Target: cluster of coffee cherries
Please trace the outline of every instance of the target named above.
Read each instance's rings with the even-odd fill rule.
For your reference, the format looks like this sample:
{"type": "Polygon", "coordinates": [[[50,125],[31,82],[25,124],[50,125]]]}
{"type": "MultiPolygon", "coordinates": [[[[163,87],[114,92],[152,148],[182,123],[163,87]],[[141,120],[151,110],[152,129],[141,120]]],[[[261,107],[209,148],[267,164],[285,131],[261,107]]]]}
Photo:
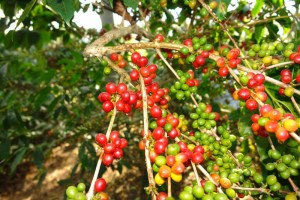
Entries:
{"type": "Polygon", "coordinates": [[[274,162],[270,162],[266,164],[266,168],[268,171],[272,171],[276,170],[279,174],[281,179],[287,179],[291,177],[292,176],[296,177],[299,176],[300,162],[300,160],[298,160],[291,154],[282,154],[280,151],[271,149],[268,152],[268,154],[269,158],[274,162]]]}
{"type": "MultiPolygon", "coordinates": [[[[292,73],[290,69],[283,69],[280,73],[280,78],[281,82],[288,84],[291,84],[293,80],[293,78],[292,73]]],[[[293,96],[294,92],[294,88],[291,86],[284,88],[279,88],[278,92],[280,95],[289,97],[293,96]]],[[[295,79],[294,79],[296,84],[299,83],[300,83],[300,74],[296,75],[295,79]]],[[[300,53],[299,54],[300,56],[300,53]]]]}
{"type": "Polygon", "coordinates": [[[171,86],[170,91],[175,94],[177,100],[183,100],[189,98],[190,98],[191,94],[197,92],[197,88],[199,85],[199,80],[195,79],[194,76],[194,72],[191,70],[185,73],[180,70],[178,70],[177,73],[180,78],[179,80],[175,82],[173,86],[171,86]]]}
{"type": "Polygon", "coordinates": [[[211,105],[206,105],[206,104],[201,102],[201,103],[198,104],[198,106],[195,111],[197,112],[190,113],[190,118],[194,121],[192,122],[192,126],[194,129],[198,128],[202,129],[204,128],[208,130],[209,130],[216,126],[216,121],[218,114],[217,116],[215,112],[212,112],[212,108],[211,105]]]}
{"type": "Polygon", "coordinates": [[[205,65],[206,64],[206,60],[209,56],[209,53],[213,51],[213,47],[212,45],[207,43],[207,38],[204,36],[203,36],[199,38],[197,37],[195,37],[191,39],[185,39],[183,42],[183,44],[187,47],[182,47],[180,50],[180,54],[178,62],[180,64],[186,64],[184,63],[191,64],[196,69],[197,69],[205,65]],[[194,51],[196,51],[200,50],[198,54],[198,52],[195,54],[190,54],[190,51],[188,47],[192,47],[194,51]]]}
{"type": "Polygon", "coordinates": [[[98,100],[102,103],[102,107],[103,111],[108,112],[109,112],[114,109],[114,105],[118,111],[121,111],[127,114],[131,112],[132,107],[136,108],[142,105],[138,104],[139,97],[135,92],[129,91],[126,84],[124,83],[120,83],[117,85],[111,82],[108,82],[105,87],[106,91],[99,94],[98,96],[98,100]]]}
{"type": "Polygon", "coordinates": [[[97,137],[95,138],[98,145],[103,148],[102,163],[106,166],[110,166],[114,159],[120,159],[123,155],[123,151],[122,149],[126,147],[128,143],[128,141],[124,138],[120,138],[120,133],[117,131],[112,131],[108,140],[105,134],[99,133],[95,136],[97,137]]]}
{"type": "Polygon", "coordinates": [[[225,46],[222,46],[220,49],[220,54],[226,56],[226,60],[225,57],[220,57],[216,60],[216,64],[219,68],[218,72],[221,77],[225,77],[228,75],[229,71],[228,67],[232,68],[233,69],[237,67],[237,65],[241,63],[241,59],[237,57],[240,55],[240,50],[235,48],[230,50],[225,46]]]}
{"type": "Polygon", "coordinates": [[[152,165],[153,170],[156,174],[155,175],[155,183],[160,186],[165,183],[166,179],[170,177],[175,182],[180,182],[182,179],[182,175],[188,165],[189,166],[191,161],[196,164],[201,164],[204,160],[204,156],[203,158],[204,151],[203,147],[199,145],[195,146],[187,146],[185,142],[180,141],[176,143],[171,143],[167,145],[164,152],[160,155],[150,156],[151,161],[153,162],[153,167],[152,165]]]}
{"type": "Polygon", "coordinates": [[[115,53],[111,53],[113,54],[110,54],[110,59],[118,65],[118,67],[123,68],[125,68],[127,64],[126,60],[124,59],[123,55],[115,53]]]}
{"type": "Polygon", "coordinates": [[[262,106],[261,106],[259,110],[259,114],[253,114],[251,118],[252,122],[252,123],[251,127],[254,133],[254,134],[266,137],[271,133],[275,133],[275,135],[278,140],[278,141],[283,142],[287,140],[290,136],[290,132],[295,132],[299,127],[299,119],[295,119],[295,118],[291,113],[287,113],[283,114],[282,113],[280,109],[273,109],[271,105],[266,104],[262,106]]]}
{"type": "Polygon", "coordinates": [[[255,98],[261,101],[261,102],[265,102],[267,99],[267,95],[265,91],[264,80],[265,82],[265,77],[263,74],[259,73],[255,74],[253,72],[249,72],[245,75],[241,75],[240,78],[240,82],[244,87],[240,89],[235,91],[233,94],[233,98],[236,100],[240,100],[246,103],[245,104],[245,105],[248,110],[253,111],[258,109],[258,104],[256,100],[254,99],[255,98]],[[252,96],[254,97],[253,99],[252,96]]]}
{"type": "Polygon", "coordinates": [[[217,129],[220,136],[217,141],[215,137],[208,132],[203,132],[197,131],[193,133],[192,138],[190,135],[190,139],[197,142],[204,147],[207,156],[208,158],[211,154],[215,156],[226,154],[228,150],[232,145],[232,143],[236,141],[236,136],[232,134],[231,134],[227,131],[221,126],[220,125],[217,129]]]}
{"type": "Polygon", "coordinates": [[[297,47],[297,52],[293,52],[289,55],[289,59],[292,61],[294,61],[294,63],[299,64],[300,64],[300,46],[297,47]]]}
{"type": "Polygon", "coordinates": [[[86,200],[86,198],[85,191],[86,187],[84,183],[80,183],[76,186],[68,186],[68,188],[66,190],[66,195],[68,200],[86,200]]]}

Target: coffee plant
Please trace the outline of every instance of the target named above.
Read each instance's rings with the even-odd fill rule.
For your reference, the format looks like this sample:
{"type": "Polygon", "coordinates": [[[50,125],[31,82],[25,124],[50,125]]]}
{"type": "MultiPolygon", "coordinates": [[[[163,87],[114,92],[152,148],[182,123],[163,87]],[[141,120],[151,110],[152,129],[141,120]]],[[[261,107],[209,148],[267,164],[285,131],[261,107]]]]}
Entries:
{"type": "MultiPolygon", "coordinates": [[[[93,134],[93,144],[97,147],[94,157],[97,161],[89,188],[83,183],[65,188],[67,199],[105,200],[110,198],[106,190],[108,183],[99,173],[100,169],[111,167],[127,155],[125,149],[134,144],[143,152],[148,182],[145,192],[153,200],[174,199],[187,200],[202,199],[207,200],[240,199],[281,199],[292,200],[300,198],[300,182],[299,178],[300,162],[300,107],[299,103],[300,87],[300,48],[298,36],[299,14],[293,14],[284,2],[275,0],[268,2],[260,1],[252,2],[242,1],[236,2],[237,6],[229,12],[232,1],[176,0],[149,0],[136,1],[125,0],[123,1],[110,1],[112,8],[124,18],[117,28],[102,30],[98,39],[85,46],[83,54],[87,62],[96,63],[105,76],[102,80],[101,90],[96,96],[98,108],[109,122],[105,127],[106,131],[93,134]],[[133,117],[139,119],[132,126],[137,127],[135,132],[129,132],[139,143],[130,141],[121,128],[116,125],[118,121],[133,117]],[[124,26],[124,20],[130,21],[130,26],[124,26]],[[286,34],[285,39],[279,35],[286,34]]],[[[293,7],[299,11],[298,0],[293,7]]],[[[102,10],[107,6],[99,5],[102,10]]],[[[63,17],[63,12],[56,10],[63,17]]]]}

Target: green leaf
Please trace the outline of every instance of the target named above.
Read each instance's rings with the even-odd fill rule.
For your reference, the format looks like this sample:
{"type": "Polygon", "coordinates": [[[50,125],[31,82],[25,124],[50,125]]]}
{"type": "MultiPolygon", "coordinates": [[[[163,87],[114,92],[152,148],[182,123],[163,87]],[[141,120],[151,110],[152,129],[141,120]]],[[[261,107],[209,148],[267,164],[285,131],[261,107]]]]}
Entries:
{"type": "Polygon", "coordinates": [[[82,143],[79,149],[79,151],[78,156],[83,168],[90,170],[90,171],[94,169],[95,166],[97,161],[96,160],[97,158],[95,149],[93,145],[89,142],[86,141],[82,143]]]}
{"type": "Polygon", "coordinates": [[[34,152],[32,156],[33,156],[33,162],[40,170],[43,166],[44,158],[43,151],[41,147],[38,147],[34,152]]]}
{"type": "Polygon", "coordinates": [[[231,1],[229,0],[217,0],[218,4],[217,10],[216,11],[216,15],[218,18],[218,19],[222,21],[223,20],[227,17],[225,16],[227,12],[228,5],[229,5],[231,1]]]}
{"type": "Polygon", "coordinates": [[[242,115],[238,121],[237,128],[238,126],[238,130],[241,136],[243,137],[252,135],[252,131],[250,125],[251,127],[251,122],[249,120],[251,116],[251,113],[250,112],[246,113],[248,114],[242,115]]]}
{"type": "Polygon", "coordinates": [[[75,9],[73,0],[48,0],[46,1],[48,5],[62,17],[64,21],[68,23],[72,18],[74,15],[75,9]]]}
{"type": "Polygon", "coordinates": [[[113,0],[109,0],[109,2],[112,9],[113,7],[113,0]]]}
{"type": "Polygon", "coordinates": [[[265,30],[265,26],[261,25],[255,27],[254,35],[253,39],[257,40],[256,41],[256,43],[259,43],[263,37],[264,35],[265,30]]]}
{"type": "Polygon", "coordinates": [[[25,8],[22,14],[18,20],[18,21],[15,28],[16,29],[20,24],[27,16],[33,7],[36,2],[36,0],[32,0],[28,3],[27,3],[25,8]]]}
{"type": "Polygon", "coordinates": [[[0,156],[0,160],[5,159],[7,159],[8,158],[10,153],[10,149],[11,143],[9,139],[4,139],[0,141],[0,152],[1,152],[0,156]]]}
{"type": "Polygon", "coordinates": [[[251,14],[254,18],[257,14],[258,16],[258,14],[261,10],[261,9],[264,4],[264,0],[257,0],[254,7],[251,12],[251,14]]]}
{"type": "Polygon", "coordinates": [[[271,148],[269,142],[267,138],[263,138],[259,136],[254,136],[256,144],[257,152],[258,152],[260,161],[262,161],[268,158],[268,154],[267,154],[269,149],[271,148]]]}
{"type": "Polygon", "coordinates": [[[138,6],[138,1],[134,0],[124,0],[124,3],[126,7],[130,7],[134,9],[136,9],[138,6]]]}
{"type": "Polygon", "coordinates": [[[35,99],[34,104],[36,109],[39,109],[42,104],[49,99],[49,97],[48,99],[51,89],[50,87],[45,87],[47,88],[42,89],[37,95],[35,99]]]}
{"type": "Polygon", "coordinates": [[[26,152],[27,152],[28,148],[24,147],[22,148],[20,148],[17,152],[17,154],[11,165],[10,175],[11,173],[12,175],[15,171],[18,165],[20,164],[24,157],[26,152]]]}

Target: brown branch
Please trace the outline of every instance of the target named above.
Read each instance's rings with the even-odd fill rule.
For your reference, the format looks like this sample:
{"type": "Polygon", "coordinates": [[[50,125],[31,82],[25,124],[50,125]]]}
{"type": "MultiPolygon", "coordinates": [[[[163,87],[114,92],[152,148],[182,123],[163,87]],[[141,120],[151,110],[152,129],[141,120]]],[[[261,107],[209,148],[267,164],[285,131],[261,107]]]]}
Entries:
{"type": "Polygon", "coordinates": [[[288,178],[288,180],[296,194],[297,194],[298,197],[300,197],[300,191],[296,184],[295,184],[291,178],[288,178]]]}
{"type": "MultiPolygon", "coordinates": [[[[94,185],[98,177],[100,168],[101,168],[102,158],[103,153],[102,151],[97,162],[96,169],[95,169],[91,184],[90,183],[90,187],[88,193],[86,194],[87,200],[89,200],[93,197],[94,193],[94,185]]],[[[106,138],[109,138],[110,136],[115,119],[117,111],[116,106],[115,106],[113,110],[112,114],[106,134],[106,138]]]]}
{"type": "Polygon", "coordinates": [[[196,168],[195,163],[194,164],[191,160],[191,166],[192,164],[193,171],[195,175],[196,181],[199,186],[201,185],[199,176],[196,168]]]}
{"type": "Polygon", "coordinates": [[[123,69],[119,67],[107,57],[105,56],[102,58],[107,61],[109,66],[115,71],[122,77],[126,80],[124,81],[130,82],[130,77],[127,72],[123,69]]]}
{"type": "Polygon", "coordinates": [[[236,190],[240,190],[253,191],[257,191],[261,193],[268,193],[271,191],[269,189],[261,188],[249,188],[236,186],[232,186],[231,188],[236,190]]]}
{"type": "Polygon", "coordinates": [[[273,68],[280,67],[291,64],[294,64],[294,61],[288,61],[286,62],[279,63],[277,64],[271,65],[263,69],[265,71],[273,68]]]}
{"type": "Polygon", "coordinates": [[[180,79],[179,75],[177,73],[174,69],[164,57],[162,54],[161,50],[157,48],[156,51],[160,57],[169,69],[175,76],[177,79],[180,79]]]}
{"type": "Polygon", "coordinates": [[[289,134],[299,143],[300,143],[300,137],[294,132],[290,132],[289,134]]]}
{"type": "Polygon", "coordinates": [[[171,177],[168,177],[167,181],[168,185],[168,197],[171,197],[172,196],[171,187],[171,177]]]}
{"type": "Polygon", "coordinates": [[[197,166],[200,171],[213,183],[216,185],[218,192],[223,193],[224,193],[221,188],[219,188],[217,183],[213,180],[209,173],[204,169],[206,168],[203,168],[199,163],[197,166]]]}
{"type": "Polygon", "coordinates": [[[160,43],[156,42],[148,42],[134,43],[126,44],[115,46],[101,46],[101,43],[93,43],[85,48],[84,53],[85,56],[96,57],[102,57],[103,55],[120,52],[127,51],[131,49],[148,49],[161,48],[177,50],[179,51],[182,47],[186,47],[189,48],[190,52],[192,52],[192,47],[189,47],[182,44],[175,44],[162,42],[160,43]]]}
{"type": "Polygon", "coordinates": [[[296,101],[294,97],[292,95],[291,100],[298,113],[300,114],[300,110],[299,106],[296,101]]]}
{"type": "Polygon", "coordinates": [[[142,97],[143,113],[143,117],[144,135],[143,139],[145,143],[145,159],[147,171],[148,178],[149,184],[149,191],[151,194],[153,200],[157,199],[156,198],[155,191],[156,190],[155,186],[155,182],[154,180],[152,167],[149,154],[150,144],[148,132],[148,123],[147,100],[147,95],[146,91],[143,77],[140,74],[139,78],[141,87],[142,97]]]}
{"type": "Polygon", "coordinates": [[[268,140],[270,144],[272,150],[275,150],[275,147],[270,136],[268,136],[268,140]]]}
{"type": "MultiPolygon", "coordinates": [[[[273,84],[283,88],[291,87],[291,85],[283,83],[284,82],[279,81],[268,76],[265,76],[265,81],[266,81],[273,84]]],[[[245,72],[261,73],[263,72],[256,70],[254,70],[250,69],[240,65],[238,65],[237,69],[245,72]]],[[[294,93],[300,95],[300,91],[294,88],[294,93]]]]}
{"type": "Polygon", "coordinates": [[[106,48],[103,46],[105,45],[112,40],[124,36],[128,34],[133,33],[148,35],[149,34],[142,29],[135,25],[132,25],[132,26],[120,28],[121,29],[114,29],[107,32],[99,38],[92,43],[88,45],[85,49],[83,53],[84,56],[89,57],[95,56],[100,57],[101,57],[106,54],[117,52],[120,52],[118,51],[111,51],[106,52],[106,48]]]}
{"type": "MultiPolygon", "coordinates": [[[[254,26],[258,24],[264,23],[268,23],[267,22],[279,19],[288,18],[292,16],[279,16],[277,17],[269,18],[261,20],[259,20],[246,24],[239,25],[233,26],[230,27],[232,28],[238,28],[248,26],[248,27],[250,26],[254,26]]],[[[295,14],[295,16],[300,16],[300,14],[295,14]]]]}

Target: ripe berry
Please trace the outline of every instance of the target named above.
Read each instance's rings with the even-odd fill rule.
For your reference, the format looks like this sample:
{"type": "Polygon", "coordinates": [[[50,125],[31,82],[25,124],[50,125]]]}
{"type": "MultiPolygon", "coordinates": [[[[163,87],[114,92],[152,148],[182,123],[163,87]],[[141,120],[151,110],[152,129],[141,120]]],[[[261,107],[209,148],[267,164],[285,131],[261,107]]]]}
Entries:
{"type": "Polygon", "coordinates": [[[130,79],[133,81],[137,81],[139,78],[139,74],[138,70],[134,69],[130,72],[130,79]]]}
{"type": "Polygon", "coordinates": [[[243,88],[238,91],[238,95],[239,99],[246,101],[248,99],[249,99],[251,95],[250,91],[246,88],[243,88]]]}
{"type": "Polygon", "coordinates": [[[113,154],[110,154],[104,153],[102,157],[102,163],[106,166],[112,165],[110,164],[112,163],[114,159],[113,154]]]}
{"type": "Polygon", "coordinates": [[[137,64],[137,63],[141,56],[138,52],[133,52],[135,53],[132,53],[131,57],[131,61],[135,64],[137,64]]]}
{"type": "Polygon", "coordinates": [[[105,87],[106,91],[110,94],[112,94],[116,93],[117,89],[117,87],[114,83],[110,82],[108,83],[107,83],[105,87]]]}
{"type": "Polygon", "coordinates": [[[104,178],[98,178],[95,183],[94,186],[94,190],[97,192],[101,192],[105,190],[106,188],[106,182],[104,178]]]}
{"type": "Polygon", "coordinates": [[[114,107],[113,103],[109,100],[110,101],[105,101],[102,105],[102,109],[106,112],[110,112],[114,107]]]}
{"type": "Polygon", "coordinates": [[[97,133],[95,140],[96,138],[96,141],[99,145],[103,147],[104,146],[107,144],[107,139],[105,135],[101,133],[99,133],[98,135],[97,133]]]}
{"type": "Polygon", "coordinates": [[[158,106],[153,106],[152,108],[151,106],[150,113],[153,118],[160,118],[162,115],[162,111],[160,107],[158,106]]]}
{"type": "Polygon", "coordinates": [[[144,56],[141,56],[137,61],[138,68],[139,67],[145,67],[148,63],[148,58],[144,56]]]}
{"type": "Polygon", "coordinates": [[[257,104],[256,100],[252,99],[248,99],[246,102],[246,108],[251,111],[256,110],[258,107],[258,102],[257,104]]]}
{"type": "Polygon", "coordinates": [[[228,75],[229,71],[227,67],[220,67],[218,71],[219,75],[219,76],[224,77],[226,77],[228,75]]]}

